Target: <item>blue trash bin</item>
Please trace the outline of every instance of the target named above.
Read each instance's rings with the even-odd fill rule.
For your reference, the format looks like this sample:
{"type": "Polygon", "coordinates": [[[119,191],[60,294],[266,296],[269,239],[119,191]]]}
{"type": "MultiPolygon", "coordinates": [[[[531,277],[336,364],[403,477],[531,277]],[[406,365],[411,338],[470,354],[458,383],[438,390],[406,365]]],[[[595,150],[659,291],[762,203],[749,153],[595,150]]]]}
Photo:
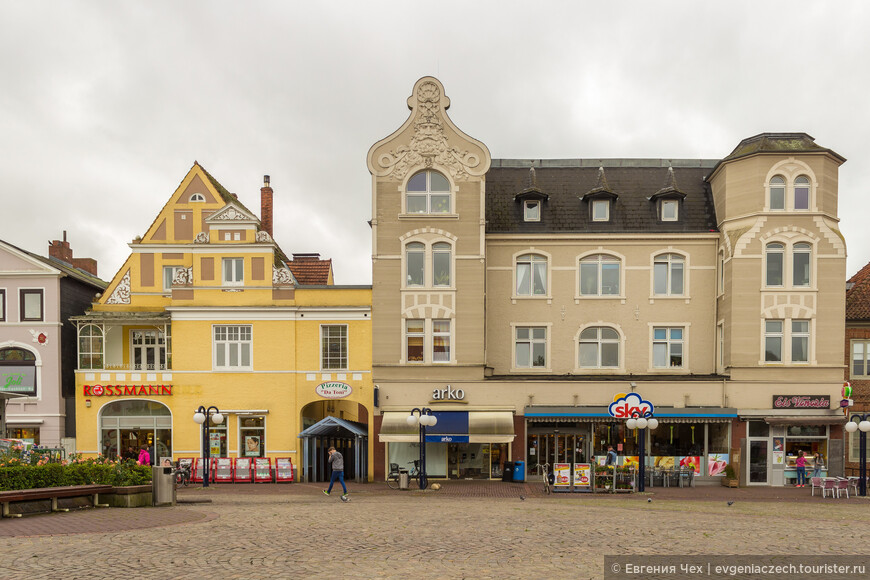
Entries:
{"type": "Polygon", "coordinates": [[[525,482],[525,461],[515,461],[514,466],[513,482],[525,482]]]}

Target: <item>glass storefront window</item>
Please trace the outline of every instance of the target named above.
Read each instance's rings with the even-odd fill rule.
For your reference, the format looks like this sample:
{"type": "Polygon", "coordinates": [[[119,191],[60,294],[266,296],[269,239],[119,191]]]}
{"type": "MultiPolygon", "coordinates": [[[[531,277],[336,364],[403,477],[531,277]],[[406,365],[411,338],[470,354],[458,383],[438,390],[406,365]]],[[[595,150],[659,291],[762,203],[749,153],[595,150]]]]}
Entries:
{"type": "Polygon", "coordinates": [[[209,430],[210,448],[210,453],[211,457],[228,457],[227,418],[225,417],[223,422],[218,425],[211,425],[209,430]]]}
{"type": "Polygon", "coordinates": [[[100,412],[101,436],[100,450],[103,456],[111,458],[138,460],[140,449],[147,448],[152,464],[156,464],[160,459],[172,457],[172,444],[171,417],[169,409],[161,403],[145,400],[123,400],[110,403],[103,407],[100,412]]]}
{"type": "Polygon", "coordinates": [[[705,424],[701,423],[696,424],[676,423],[660,423],[658,428],[651,432],[651,455],[658,456],[671,456],[680,457],[687,456],[696,457],[704,454],[705,424]]]}
{"type": "Polygon", "coordinates": [[[748,437],[769,437],[769,425],[764,421],[748,421],[748,437]]]}
{"type": "Polygon", "coordinates": [[[239,426],[239,441],[240,457],[265,457],[265,449],[266,445],[265,436],[265,417],[261,416],[239,417],[240,428],[239,426]]]}
{"type": "Polygon", "coordinates": [[[599,456],[605,456],[607,453],[607,446],[612,445],[618,456],[638,456],[639,452],[638,438],[640,435],[640,430],[628,430],[625,426],[624,422],[616,423],[596,423],[594,426],[594,455],[599,456]]]}
{"type": "Polygon", "coordinates": [[[711,423],[707,425],[708,433],[708,453],[726,454],[730,452],[730,448],[729,423],[711,423]]]}
{"type": "Polygon", "coordinates": [[[799,426],[789,426],[787,430],[787,436],[792,437],[823,437],[827,436],[827,430],[826,426],[820,425],[803,425],[799,426]]]}
{"type": "Polygon", "coordinates": [[[38,427],[7,427],[7,437],[13,439],[17,439],[29,442],[39,446],[40,442],[40,431],[38,427]]]}

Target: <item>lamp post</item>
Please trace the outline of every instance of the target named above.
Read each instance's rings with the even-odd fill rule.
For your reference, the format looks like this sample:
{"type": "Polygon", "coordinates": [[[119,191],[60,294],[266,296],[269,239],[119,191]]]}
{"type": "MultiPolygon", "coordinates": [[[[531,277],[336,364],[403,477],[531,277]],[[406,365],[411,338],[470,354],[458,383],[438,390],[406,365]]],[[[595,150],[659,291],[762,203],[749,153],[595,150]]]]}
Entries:
{"type": "Polygon", "coordinates": [[[209,487],[210,469],[210,444],[209,429],[211,423],[218,424],[222,423],[223,417],[218,408],[214,406],[205,407],[201,405],[195,413],[193,419],[196,423],[201,425],[201,431],[203,446],[203,487],[209,487]]]}
{"type": "Polygon", "coordinates": [[[846,432],[853,433],[860,430],[859,441],[859,495],[867,497],[867,432],[870,431],[870,413],[860,414],[856,413],[852,413],[849,420],[845,426],[846,432]]]}
{"type": "Polygon", "coordinates": [[[418,484],[420,490],[425,489],[428,485],[428,479],[426,469],[426,456],[425,451],[426,445],[425,434],[427,426],[433,426],[437,424],[437,419],[430,408],[423,408],[414,408],[406,420],[410,426],[419,426],[419,440],[420,444],[418,484]]]}
{"type": "Polygon", "coordinates": [[[639,453],[640,457],[639,466],[639,478],[637,491],[641,492],[645,492],[646,452],[645,454],[646,432],[647,429],[652,430],[656,429],[658,425],[658,420],[654,418],[651,411],[647,411],[643,414],[636,410],[632,412],[632,417],[626,421],[626,427],[631,430],[638,428],[641,432],[639,439],[639,453]]]}

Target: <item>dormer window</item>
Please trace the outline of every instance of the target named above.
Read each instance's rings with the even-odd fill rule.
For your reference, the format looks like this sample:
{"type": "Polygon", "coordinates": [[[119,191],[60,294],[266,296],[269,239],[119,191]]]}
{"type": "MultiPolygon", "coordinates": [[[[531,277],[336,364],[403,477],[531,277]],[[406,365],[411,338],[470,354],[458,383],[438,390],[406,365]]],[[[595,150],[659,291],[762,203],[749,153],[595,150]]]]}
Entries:
{"type": "Polygon", "coordinates": [[[528,200],[524,202],[524,221],[529,222],[538,222],[541,218],[541,202],[538,200],[528,200]]]}
{"type": "Polygon", "coordinates": [[[596,222],[602,222],[609,221],[610,207],[610,200],[604,199],[592,200],[592,220],[596,222]]]}
{"type": "Polygon", "coordinates": [[[189,201],[192,202],[205,202],[205,197],[200,193],[195,193],[190,196],[189,201]]]}
{"type": "Polygon", "coordinates": [[[675,199],[671,199],[669,200],[661,200],[660,205],[660,209],[661,221],[678,221],[678,214],[679,202],[675,199]]]}

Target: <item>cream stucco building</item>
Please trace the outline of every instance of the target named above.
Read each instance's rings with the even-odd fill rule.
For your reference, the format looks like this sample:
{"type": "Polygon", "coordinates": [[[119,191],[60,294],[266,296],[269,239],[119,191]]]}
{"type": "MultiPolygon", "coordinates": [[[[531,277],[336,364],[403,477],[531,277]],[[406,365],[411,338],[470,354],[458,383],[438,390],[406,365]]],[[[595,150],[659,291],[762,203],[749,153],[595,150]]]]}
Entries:
{"type": "Polygon", "coordinates": [[[843,374],[845,244],[837,226],[837,173],[845,159],[802,133],[764,134],[745,139],[724,159],[492,159],[486,146],[455,127],[446,113],[450,102],[437,78],[419,79],[407,103],[412,113],[398,130],[372,147],[367,157],[373,187],[373,380],[377,393],[374,419],[376,480],[418,456],[417,432],[404,421],[413,408],[430,407],[439,420],[427,437],[428,473],[435,478],[500,478],[507,461],[523,461],[528,474],[538,465],[598,461],[612,444],[624,465],[638,461],[638,436],[648,436],[647,465],[691,467],[701,479],[713,482],[727,463],[738,465],[742,484],[782,484],[794,477],[790,464],[798,450],[824,453],[831,473],[842,471],[842,413],[838,407],[843,374]],[[660,426],[648,435],[627,430],[610,405],[620,399],[652,405],[660,426]]]}

